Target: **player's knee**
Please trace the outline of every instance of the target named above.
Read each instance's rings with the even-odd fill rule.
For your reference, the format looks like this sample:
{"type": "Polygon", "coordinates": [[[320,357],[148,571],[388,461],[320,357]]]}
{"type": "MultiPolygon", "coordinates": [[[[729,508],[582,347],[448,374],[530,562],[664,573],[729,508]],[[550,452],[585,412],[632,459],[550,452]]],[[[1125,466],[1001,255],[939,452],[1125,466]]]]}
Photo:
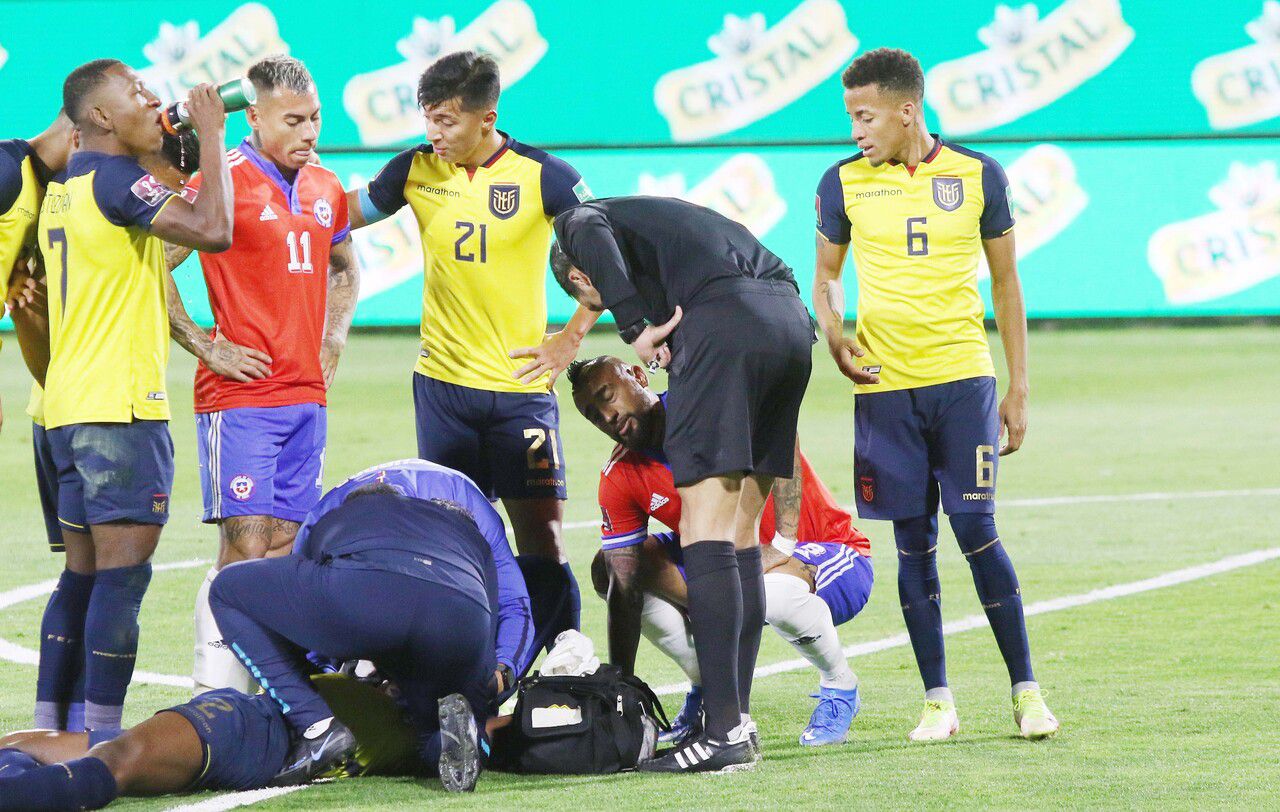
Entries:
{"type": "Polygon", "coordinates": [[[937,542],[937,514],[894,520],[893,524],[895,541],[901,560],[905,558],[933,555],[937,542]]]}
{"type": "Polygon", "coordinates": [[[145,748],[136,736],[131,736],[126,734],[94,746],[86,755],[101,760],[108,768],[122,792],[126,792],[135,780],[145,768],[148,760],[145,748]]]}
{"type": "Polygon", "coordinates": [[[764,576],[766,600],[766,622],[791,643],[814,635],[819,628],[830,623],[830,610],[822,599],[810,592],[808,584],[801,579],[789,574],[770,572],[764,576]]]}
{"type": "Polygon", "coordinates": [[[999,539],[993,515],[989,513],[957,513],[948,518],[962,552],[969,557],[998,545],[999,539]]]}

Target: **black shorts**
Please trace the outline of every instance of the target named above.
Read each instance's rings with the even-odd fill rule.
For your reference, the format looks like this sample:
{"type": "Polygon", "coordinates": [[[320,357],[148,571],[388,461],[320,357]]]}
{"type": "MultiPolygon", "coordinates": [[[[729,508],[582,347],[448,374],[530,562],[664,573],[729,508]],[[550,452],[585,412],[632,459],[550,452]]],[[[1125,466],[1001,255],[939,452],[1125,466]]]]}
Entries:
{"type": "Polygon", "coordinates": [[[712,476],[743,472],[791,478],[799,412],[811,372],[814,325],[793,283],[745,278],[717,280],[686,307],[673,337],[664,449],[677,485],[687,485],[712,476]]]}

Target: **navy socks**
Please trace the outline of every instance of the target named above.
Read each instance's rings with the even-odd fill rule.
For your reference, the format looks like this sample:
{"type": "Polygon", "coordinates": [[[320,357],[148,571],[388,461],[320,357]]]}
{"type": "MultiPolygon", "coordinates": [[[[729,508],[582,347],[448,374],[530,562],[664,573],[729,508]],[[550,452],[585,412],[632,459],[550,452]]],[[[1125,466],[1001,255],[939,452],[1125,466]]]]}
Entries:
{"type": "Polygon", "coordinates": [[[937,519],[934,515],[893,521],[895,540],[898,550],[898,586],[903,615],[922,679],[926,690],[947,686],[940,600],[940,582],[936,568],[937,519]]]}
{"type": "Polygon", "coordinates": [[[107,805],[118,797],[118,789],[115,779],[104,762],[94,757],[86,757],[66,763],[38,767],[12,777],[0,773],[0,812],[39,812],[76,809],[97,809],[107,805]]]}
{"type": "Polygon", "coordinates": [[[85,626],[85,727],[90,730],[120,728],[122,708],[135,665],[139,637],[138,614],[152,574],[151,564],[145,564],[102,570],[97,573],[89,603],[85,626]]]}
{"type": "Polygon", "coordinates": [[[36,692],[35,724],[37,728],[61,730],[83,730],[83,676],[85,660],[84,640],[86,617],[96,576],[64,570],[46,606],[40,629],[40,654],[36,692]],[[72,710],[73,702],[79,706],[72,710]]]}
{"type": "Polygon", "coordinates": [[[976,590],[993,631],[1013,684],[1034,680],[1030,658],[1029,645],[1019,584],[1013,565],[1001,543],[991,514],[963,513],[950,516],[952,528],[971,568],[976,590]]]}

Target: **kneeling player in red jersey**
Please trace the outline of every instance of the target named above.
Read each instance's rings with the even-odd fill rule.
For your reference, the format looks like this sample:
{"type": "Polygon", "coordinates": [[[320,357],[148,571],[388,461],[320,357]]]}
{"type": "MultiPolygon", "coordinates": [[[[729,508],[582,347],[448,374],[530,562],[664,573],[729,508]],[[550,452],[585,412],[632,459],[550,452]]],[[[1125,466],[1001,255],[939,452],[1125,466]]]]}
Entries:
{"type": "MultiPolygon", "coordinates": [[[[594,587],[608,602],[608,630],[611,661],[631,671],[641,633],[684,669],[693,686],[667,740],[681,738],[697,728],[701,709],[700,674],[686,617],[687,593],[678,533],[649,533],[650,516],[672,529],[679,528],[681,502],[663,450],[665,397],[649,390],[644,370],[608,356],[571,365],[569,375],[577,408],[592,423],[620,444],[601,473],[598,496],[602,512],[602,549],[593,566],[594,587]]],[[[765,620],[821,673],[818,705],[799,742],[809,746],[842,743],[859,708],[858,683],[843,654],[835,627],[853,618],[867,602],[873,581],[869,540],[858,531],[797,448],[796,477],[778,481],[765,507],[760,526],[766,599],[765,620]]]]}

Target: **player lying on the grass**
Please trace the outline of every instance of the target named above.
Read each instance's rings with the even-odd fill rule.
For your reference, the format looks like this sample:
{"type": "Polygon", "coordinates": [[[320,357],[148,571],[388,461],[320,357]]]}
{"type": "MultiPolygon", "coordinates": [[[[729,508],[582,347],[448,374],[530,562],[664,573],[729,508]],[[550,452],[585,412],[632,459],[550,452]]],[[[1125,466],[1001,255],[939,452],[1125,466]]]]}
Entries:
{"type": "MultiPolygon", "coordinates": [[[[603,518],[602,549],[593,563],[593,584],[607,602],[610,661],[631,672],[641,632],[684,669],[694,687],[665,740],[680,739],[701,729],[701,678],[685,611],[689,603],[678,533],[649,534],[650,516],[672,529],[680,527],[681,502],[662,446],[667,397],[650,391],[644,370],[608,356],[572,364],[568,372],[576,406],[595,426],[620,444],[600,474],[599,502],[603,518]]],[[[800,739],[802,746],[842,743],[859,708],[858,683],[843,654],[835,627],[851,619],[865,605],[873,583],[869,541],[854,526],[796,447],[795,477],[776,481],[760,521],[765,597],[765,621],[820,671],[819,703],[800,739]]]]}
{"type": "MultiPolygon", "coordinates": [[[[212,335],[193,323],[175,294],[168,299],[172,338],[198,358],[194,394],[205,522],[219,526],[219,552],[195,598],[195,692],[222,687],[250,690],[253,680],[223,644],[208,606],[208,588],[219,569],[232,562],[288,553],[299,524],[323,493],[319,484],[327,430],[326,390],[333,379],[355,307],[358,276],[342,184],[332,171],[314,162],[322,111],[315,84],[303,63],[288,56],[270,56],[252,65],[246,75],[257,91],[257,101],[245,111],[251,134],[228,153],[234,190],[234,246],[225,252],[199,254],[216,326],[212,335]]],[[[166,258],[171,269],[189,255],[190,249],[166,245],[166,258]]],[[[203,177],[196,176],[189,187],[198,190],[203,177]]]]}
{"type": "Polygon", "coordinates": [[[423,762],[437,765],[447,790],[471,790],[488,740],[479,736],[477,726],[495,713],[494,700],[514,684],[514,674],[526,667],[534,634],[524,580],[509,547],[501,519],[480,490],[461,473],[419,460],[386,464],[358,474],[326,495],[301,525],[292,555],[237,563],[222,570],[211,587],[210,604],[226,641],[270,697],[279,703],[294,743],[278,784],[307,782],[350,756],[355,740],[307,679],[300,657],[309,650],[341,659],[369,659],[396,684],[419,735],[423,762]]]}
{"type": "MultiPolygon", "coordinates": [[[[214,790],[241,791],[266,787],[284,765],[289,749],[289,730],[277,702],[265,694],[248,695],[232,689],[222,689],[200,695],[183,704],[163,710],[128,730],[98,734],[45,730],[20,731],[0,738],[0,811],[95,809],[123,796],[146,796],[214,790]]],[[[394,685],[375,687],[341,673],[311,676],[313,686],[354,734],[358,744],[352,760],[339,766],[331,775],[408,775],[430,772],[418,759],[415,737],[394,699],[394,685]]]]}

